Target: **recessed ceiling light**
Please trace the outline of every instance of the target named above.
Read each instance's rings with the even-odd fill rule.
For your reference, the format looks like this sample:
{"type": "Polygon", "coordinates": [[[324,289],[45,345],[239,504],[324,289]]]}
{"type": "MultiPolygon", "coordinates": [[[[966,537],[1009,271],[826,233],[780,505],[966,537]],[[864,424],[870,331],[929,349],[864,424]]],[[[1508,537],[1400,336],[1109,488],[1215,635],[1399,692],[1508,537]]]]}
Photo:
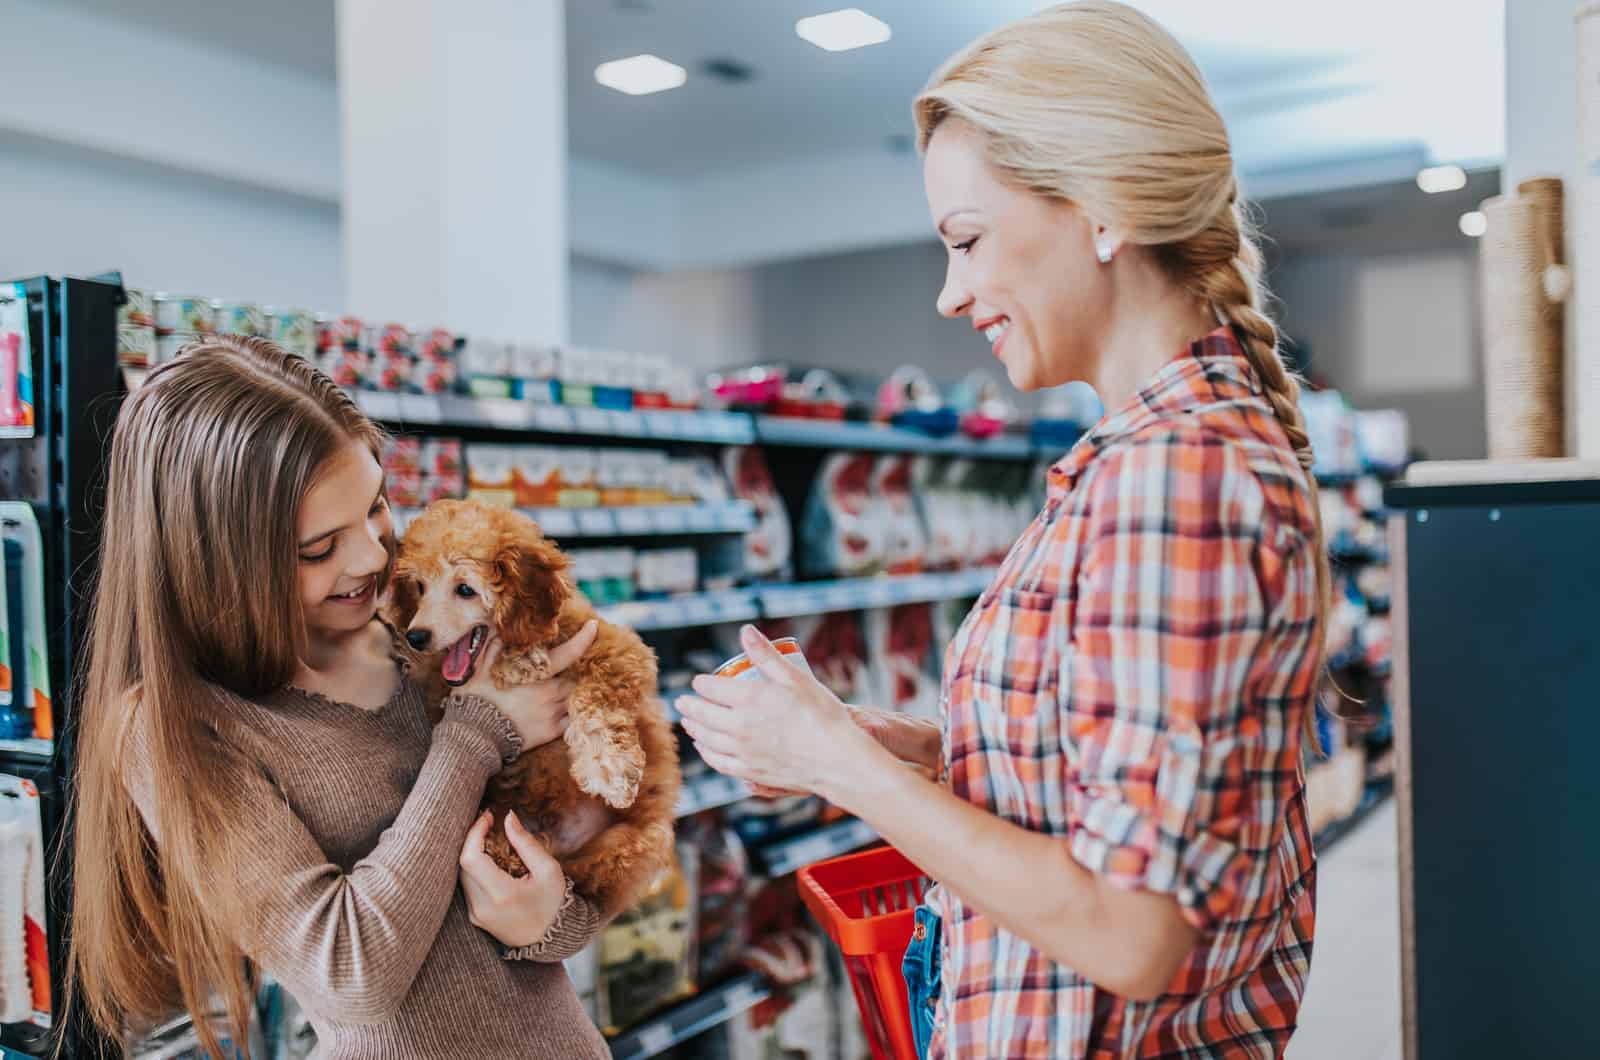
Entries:
{"type": "Polygon", "coordinates": [[[1471,211],[1461,215],[1459,222],[1460,231],[1467,236],[1475,238],[1483,236],[1487,229],[1487,218],[1481,211],[1471,211]]]}
{"type": "Polygon", "coordinates": [[[822,49],[835,52],[853,49],[885,42],[891,38],[892,32],[886,23],[858,8],[849,8],[799,19],[796,24],[796,32],[800,37],[822,49]]]}
{"type": "Polygon", "coordinates": [[[1433,194],[1458,190],[1466,186],[1466,175],[1462,167],[1451,165],[1423,168],[1416,176],[1417,185],[1423,192],[1433,194]]]}
{"type": "Polygon", "coordinates": [[[683,85],[688,77],[684,68],[651,54],[642,54],[600,64],[595,71],[595,79],[602,85],[630,95],[644,95],[672,89],[683,85]]]}

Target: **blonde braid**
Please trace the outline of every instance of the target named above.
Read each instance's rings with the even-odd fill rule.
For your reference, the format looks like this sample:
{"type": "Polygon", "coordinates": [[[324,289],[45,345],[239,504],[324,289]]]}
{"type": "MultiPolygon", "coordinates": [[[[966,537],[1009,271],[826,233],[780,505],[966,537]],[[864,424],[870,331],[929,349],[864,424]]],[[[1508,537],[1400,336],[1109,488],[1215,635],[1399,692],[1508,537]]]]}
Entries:
{"type": "MultiPolygon", "coordinates": [[[[1316,627],[1313,640],[1321,671],[1330,598],[1331,576],[1318,499],[1318,486],[1313,470],[1314,455],[1299,398],[1301,381],[1285,364],[1279,352],[1277,327],[1262,309],[1265,296],[1261,275],[1262,257],[1250,221],[1236,196],[1210,227],[1185,242],[1166,249],[1169,257],[1191,277],[1188,285],[1224,321],[1235,327],[1246,355],[1305,476],[1310,496],[1314,528],[1313,548],[1316,578],[1316,627]]],[[[1307,715],[1307,736],[1315,747],[1315,710],[1307,715]]]]}

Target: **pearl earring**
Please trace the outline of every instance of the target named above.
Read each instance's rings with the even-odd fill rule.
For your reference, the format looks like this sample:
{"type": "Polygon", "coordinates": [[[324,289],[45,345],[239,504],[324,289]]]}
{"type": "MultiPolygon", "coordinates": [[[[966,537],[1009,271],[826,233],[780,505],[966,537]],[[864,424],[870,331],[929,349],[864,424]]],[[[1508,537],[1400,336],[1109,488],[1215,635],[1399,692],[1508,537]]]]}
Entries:
{"type": "Polygon", "coordinates": [[[1114,251],[1109,242],[1103,238],[1095,240],[1096,255],[1098,260],[1101,264],[1110,264],[1114,255],[1114,251]]]}

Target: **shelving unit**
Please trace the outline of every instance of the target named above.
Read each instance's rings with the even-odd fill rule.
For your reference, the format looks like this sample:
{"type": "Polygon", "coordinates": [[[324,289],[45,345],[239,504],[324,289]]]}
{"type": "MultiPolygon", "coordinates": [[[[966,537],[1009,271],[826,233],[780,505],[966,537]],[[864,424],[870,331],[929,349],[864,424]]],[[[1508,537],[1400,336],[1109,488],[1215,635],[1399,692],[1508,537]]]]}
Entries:
{"type": "Polygon", "coordinates": [[[758,592],[762,613],[766,619],[957,599],[981,594],[993,578],[998,568],[985,567],[955,572],[880,576],[764,587],[758,592]]]}
{"type": "Polygon", "coordinates": [[[357,390],[351,392],[360,408],[373,419],[402,427],[418,426],[500,430],[536,434],[693,442],[721,445],[753,443],[756,435],[749,415],[712,411],[613,410],[545,404],[502,398],[484,398],[453,394],[415,395],[357,390]]]}
{"type": "MultiPolygon", "coordinates": [[[[547,536],[558,540],[615,537],[673,536],[744,533],[756,527],[754,508],[746,501],[731,501],[721,504],[694,505],[631,506],[607,508],[538,508],[518,509],[537,522],[547,536]]],[[[396,509],[394,515],[397,528],[401,528],[420,513],[420,509],[396,509]]]]}
{"type": "Polygon", "coordinates": [[[770,878],[787,876],[809,865],[848,853],[878,841],[880,837],[870,826],[858,819],[850,819],[821,827],[814,831],[754,847],[751,852],[770,878]]]}
{"type": "Polygon", "coordinates": [[[616,624],[628,626],[639,632],[649,632],[697,627],[719,623],[753,621],[761,615],[755,590],[746,589],[729,590],[697,593],[657,600],[639,600],[616,604],[601,610],[601,617],[616,624]]]}
{"type": "Polygon", "coordinates": [[[684,784],[675,811],[679,819],[735,803],[751,796],[751,790],[743,781],[713,773],[684,784]]]}
{"type": "Polygon", "coordinates": [[[937,455],[1013,460],[1027,459],[1035,453],[1026,437],[1008,435],[979,440],[959,434],[938,438],[908,428],[857,422],[801,419],[792,417],[758,416],[754,422],[756,437],[763,444],[825,449],[909,452],[937,455]]]}
{"type": "Polygon", "coordinates": [[[772,989],[761,976],[750,973],[705,991],[671,1008],[612,1040],[610,1046],[614,1060],[646,1060],[732,1019],[772,996],[772,989]]]}

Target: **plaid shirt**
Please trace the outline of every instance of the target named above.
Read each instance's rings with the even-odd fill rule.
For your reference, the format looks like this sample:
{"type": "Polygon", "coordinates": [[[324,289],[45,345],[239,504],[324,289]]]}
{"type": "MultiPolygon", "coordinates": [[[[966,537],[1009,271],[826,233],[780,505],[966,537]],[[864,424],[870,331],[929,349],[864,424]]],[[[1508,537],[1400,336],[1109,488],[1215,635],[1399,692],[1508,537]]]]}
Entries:
{"type": "Polygon", "coordinates": [[[1315,867],[1305,803],[1301,736],[1317,680],[1313,498],[1285,437],[1232,333],[1224,327],[1199,341],[1163,368],[1127,406],[1107,417],[1050,471],[1047,503],[963,623],[945,659],[946,769],[956,794],[1023,828],[1063,838],[1078,864],[1122,887],[1172,895],[1203,937],[1165,994],[1150,1002],[1133,1002],[1104,992],[940,889],[945,941],[944,981],[931,1056],[965,1058],[1279,1056],[1295,1026],[1312,950],[1315,867]]]}

